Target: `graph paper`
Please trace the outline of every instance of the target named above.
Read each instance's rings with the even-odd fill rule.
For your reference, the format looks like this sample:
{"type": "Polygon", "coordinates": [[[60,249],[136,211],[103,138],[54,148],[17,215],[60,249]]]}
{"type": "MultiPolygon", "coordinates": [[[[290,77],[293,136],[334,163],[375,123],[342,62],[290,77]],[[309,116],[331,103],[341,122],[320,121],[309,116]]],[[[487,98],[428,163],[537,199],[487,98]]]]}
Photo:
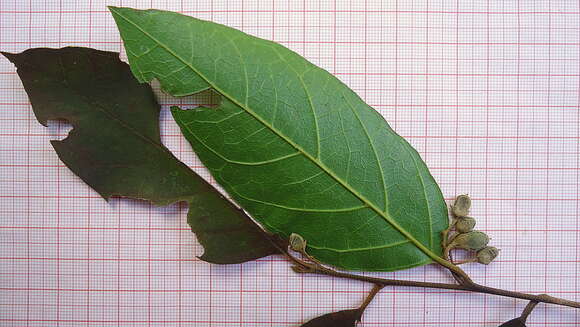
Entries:
{"type": "MultiPolygon", "coordinates": [[[[492,236],[492,244],[502,249],[500,257],[490,266],[474,265],[464,267],[475,280],[489,286],[534,293],[546,293],[580,302],[580,79],[580,10],[578,1],[453,1],[433,0],[299,1],[265,0],[146,1],[0,0],[0,51],[17,52],[34,47],[85,46],[122,53],[123,47],[106,5],[166,9],[217,22],[281,43],[336,75],[386,118],[393,128],[417,148],[450,202],[457,194],[469,193],[473,199],[472,215],[478,219],[478,228],[492,236]]],[[[222,266],[208,264],[197,259],[203,250],[186,224],[186,204],[159,208],[140,201],[121,199],[105,201],[60,163],[48,140],[64,138],[70,129],[64,122],[52,122],[48,129],[37,123],[14,67],[2,57],[0,67],[0,326],[297,326],[316,315],[358,306],[372,285],[327,277],[294,274],[283,257],[273,256],[240,265],[222,266]]],[[[456,291],[385,287],[365,313],[361,326],[495,326],[518,315],[526,302],[456,291]]],[[[161,121],[163,141],[177,156],[213,183],[167,111],[171,104],[196,104],[196,97],[176,99],[162,94],[155,86],[162,108],[161,121]]],[[[531,315],[528,326],[580,326],[580,314],[574,309],[541,305],[531,315]]],[[[369,275],[423,281],[452,282],[444,270],[428,266],[398,272],[369,275]]]]}

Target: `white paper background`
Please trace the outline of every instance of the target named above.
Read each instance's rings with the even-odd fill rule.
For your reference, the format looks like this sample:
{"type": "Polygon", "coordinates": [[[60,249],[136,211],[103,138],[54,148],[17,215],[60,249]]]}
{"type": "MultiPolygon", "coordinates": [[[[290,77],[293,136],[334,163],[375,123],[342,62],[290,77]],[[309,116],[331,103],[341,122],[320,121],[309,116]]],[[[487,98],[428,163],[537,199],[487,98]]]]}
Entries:
{"type": "MultiPolygon", "coordinates": [[[[478,218],[478,227],[493,236],[493,244],[503,250],[494,265],[465,267],[474,279],[487,285],[580,300],[579,219],[580,144],[579,73],[580,10],[578,1],[247,1],[167,1],[110,1],[105,4],[173,10],[222,23],[282,43],[338,76],[385,116],[392,126],[419,150],[450,201],[455,194],[470,193],[474,200],[473,215],[478,218]]],[[[323,277],[295,275],[281,257],[271,257],[242,265],[214,266],[195,259],[202,251],[185,222],[186,207],[181,204],[159,209],[142,202],[117,200],[107,203],[61,164],[47,141],[66,136],[67,126],[54,123],[47,130],[35,121],[26,95],[12,65],[2,57],[0,71],[0,326],[296,326],[315,315],[358,305],[371,285],[323,277]]],[[[33,47],[89,46],[105,50],[123,50],[114,24],[102,1],[0,0],[0,50],[14,53],[33,47]]],[[[367,311],[363,326],[496,326],[518,314],[525,302],[458,292],[386,287],[367,311]]],[[[175,99],[159,94],[164,110],[162,114],[163,140],[178,156],[207,177],[166,110],[171,103],[195,103],[195,98],[175,99]]],[[[580,326],[578,310],[542,305],[532,315],[529,326],[580,326]]],[[[435,267],[425,267],[379,276],[450,282],[445,272],[435,267]]]]}

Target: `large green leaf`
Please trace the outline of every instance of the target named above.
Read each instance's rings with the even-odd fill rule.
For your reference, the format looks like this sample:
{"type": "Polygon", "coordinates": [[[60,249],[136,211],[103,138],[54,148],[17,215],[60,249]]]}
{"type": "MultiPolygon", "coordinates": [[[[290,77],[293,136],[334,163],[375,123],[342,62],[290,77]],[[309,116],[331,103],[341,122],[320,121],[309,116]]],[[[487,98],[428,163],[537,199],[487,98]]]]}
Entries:
{"type": "Polygon", "coordinates": [[[142,83],[157,78],[166,92],[176,96],[183,96],[211,88],[222,96],[222,104],[216,109],[201,108],[185,111],[174,109],[173,114],[193,148],[216,179],[236,201],[267,229],[282,236],[295,232],[308,240],[308,251],[323,262],[347,269],[387,271],[422,265],[441,259],[440,232],[448,226],[447,209],[439,188],[419,155],[407,142],[393,131],[382,117],[335,77],[279,44],[250,36],[232,28],[170,12],[110,7],[122,36],[133,73],[142,83]]]}
{"type": "Polygon", "coordinates": [[[205,249],[202,259],[213,263],[236,263],[255,259],[277,252],[246,214],[234,206],[209,184],[171,154],[161,142],[158,122],[159,106],[149,85],[139,84],[132,75],[127,64],[120,61],[117,53],[107,52],[84,48],[72,48],[54,49],[39,48],[28,50],[20,54],[1,53],[17,66],[17,71],[29,96],[35,114],[39,122],[45,126],[50,119],[65,119],[75,127],[64,140],[51,142],[61,160],[78,176],[106,199],[115,195],[144,199],[162,205],[184,200],[189,202],[188,222],[205,249]]]}

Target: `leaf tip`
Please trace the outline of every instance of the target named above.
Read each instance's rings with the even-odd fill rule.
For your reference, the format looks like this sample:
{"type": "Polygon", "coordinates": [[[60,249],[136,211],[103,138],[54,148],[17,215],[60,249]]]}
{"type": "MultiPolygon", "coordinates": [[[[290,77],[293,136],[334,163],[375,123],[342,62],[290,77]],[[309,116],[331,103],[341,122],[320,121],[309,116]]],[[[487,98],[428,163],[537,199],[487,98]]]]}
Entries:
{"type": "Polygon", "coordinates": [[[0,50],[0,54],[1,54],[11,62],[14,63],[16,58],[17,54],[1,51],[0,50]]]}
{"type": "Polygon", "coordinates": [[[220,260],[219,259],[218,257],[213,257],[212,259],[212,256],[207,254],[206,251],[208,250],[206,250],[204,245],[201,246],[204,246],[204,252],[202,255],[198,256],[196,256],[196,258],[202,261],[212,264],[221,265],[225,264],[229,264],[242,263],[240,262],[232,262],[220,260]]]}
{"type": "Polygon", "coordinates": [[[107,6],[108,10],[114,15],[121,15],[124,13],[134,13],[147,12],[153,9],[147,10],[143,10],[127,7],[107,6]]]}
{"type": "Polygon", "coordinates": [[[111,14],[115,20],[115,22],[118,18],[122,17],[121,14],[122,11],[126,9],[131,9],[131,8],[112,6],[107,6],[108,9],[111,14]]]}

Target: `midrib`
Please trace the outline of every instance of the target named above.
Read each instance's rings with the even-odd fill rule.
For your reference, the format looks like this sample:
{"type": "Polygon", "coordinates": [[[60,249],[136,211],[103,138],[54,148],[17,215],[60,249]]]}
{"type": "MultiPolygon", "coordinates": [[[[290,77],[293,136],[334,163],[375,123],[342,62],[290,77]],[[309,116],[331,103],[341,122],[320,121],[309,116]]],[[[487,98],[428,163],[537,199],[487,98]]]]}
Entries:
{"type": "Polygon", "coordinates": [[[116,11],[116,8],[111,8],[111,12],[119,16],[139,30],[146,36],[155,42],[169,53],[188,67],[219,93],[227,98],[233,103],[243,109],[263,125],[267,127],[278,136],[292,146],[324,171],[336,181],[354,195],[361,201],[389,223],[399,232],[404,236],[423,252],[435,261],[441,263],[442,258],[438,256],[416,239],[403,228],[386,212],[381,211],[376,205],[360,194],[346,182],[339,177],[323,163],[314,158],[301,147],[272,126],[251,110],[245,106],[232,96],[225,92],[219,87],[213,83],[204,75],[168,47],[138,25],[126,17],[116,11]]]}

